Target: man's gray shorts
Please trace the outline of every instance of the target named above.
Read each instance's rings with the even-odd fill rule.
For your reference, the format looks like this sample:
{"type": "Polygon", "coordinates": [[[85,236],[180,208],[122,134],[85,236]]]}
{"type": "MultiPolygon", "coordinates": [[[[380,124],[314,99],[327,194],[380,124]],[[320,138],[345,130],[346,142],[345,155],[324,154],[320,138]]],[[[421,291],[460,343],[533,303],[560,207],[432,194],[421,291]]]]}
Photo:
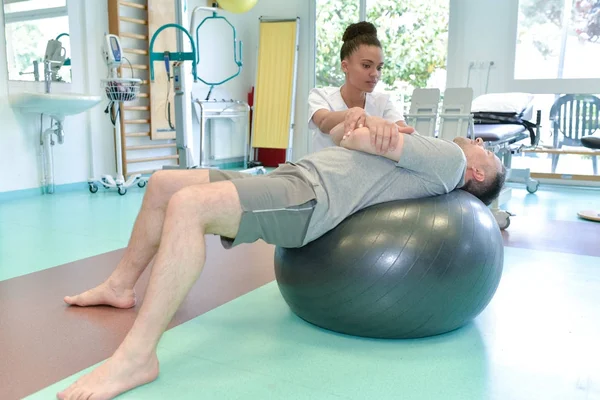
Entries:
{"type": "Polygon", "coordinates": [[[238,193],[243,213],[238,231],[235,239],[221,238],[224,247],[230,248],[242,243],[252,243],[260,239],[267,243],[282,247],[292,248],[302,247],[316,203],[316,195],[312,185],[294,165],[284,164],[272,172],[266,175],[252,175],[240,172],[217,170],[209,170],[210,183],[227,180],[233,183],[238,193]]]}

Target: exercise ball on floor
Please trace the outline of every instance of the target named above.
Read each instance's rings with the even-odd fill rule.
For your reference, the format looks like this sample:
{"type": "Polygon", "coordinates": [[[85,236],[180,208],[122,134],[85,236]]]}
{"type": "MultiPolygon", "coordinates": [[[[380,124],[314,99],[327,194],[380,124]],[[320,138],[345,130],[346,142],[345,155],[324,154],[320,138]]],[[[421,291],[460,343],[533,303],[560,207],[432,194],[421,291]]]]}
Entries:
{"type": "Polygon", "coordinates": [[[490,210],[474,196],[462,190],[456,190],[448,194],[429,198],[389,202],[369,207],[354,214],[323,236],[301,248],[275,248],[275,275],[280,292],[292,311],[301,318],[322,328],[350,335],[377,338],[416,338],[441,334],[457,329],[475,318],[490,302],[499,284],[503,267],[504,253],[500,230],[490,210]]]}
{"type": "Polygon", "coordinates": [[[219,7],[226,11],[234,13],[243,13],[247,12],[255,6],[258,0],[217,0],[219,7]]]}

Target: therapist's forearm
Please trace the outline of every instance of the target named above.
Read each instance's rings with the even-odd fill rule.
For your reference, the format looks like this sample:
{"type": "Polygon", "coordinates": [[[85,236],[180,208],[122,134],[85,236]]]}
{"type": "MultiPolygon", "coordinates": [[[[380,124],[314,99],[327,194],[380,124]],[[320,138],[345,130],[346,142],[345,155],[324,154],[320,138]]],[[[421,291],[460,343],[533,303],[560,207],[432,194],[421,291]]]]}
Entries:
{"type": "Polygon", "coordinates": [[[341,139],[339,143],[340,146],[348,149],[360,151],[367,153],[384,157],[396,162],[399,161],[403,150],[404,142],[404,134],[400,134],[399,137],[398,143],[394,150],[388,151],[385,153],[378,153],[375,146],[371,142],[370,132],[367,127],[355,129],[349,137],[345,139],[341,139]]]}
{"type": "Polygon", "coordinates": [[[332,129],[339,124],[344,122],[346,114],[349,110],[340,111],[330,112],[324,117],[322,119],[318,124],[320,131],[326,134],[330,134],[332,129]]]}

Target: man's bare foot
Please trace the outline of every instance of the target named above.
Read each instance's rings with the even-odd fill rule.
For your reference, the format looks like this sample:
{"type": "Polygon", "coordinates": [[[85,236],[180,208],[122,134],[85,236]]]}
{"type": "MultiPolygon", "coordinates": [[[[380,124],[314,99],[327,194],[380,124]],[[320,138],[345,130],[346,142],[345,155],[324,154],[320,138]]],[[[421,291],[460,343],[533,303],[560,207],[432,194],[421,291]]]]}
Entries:
{"type": "Polygon", "coordinates": [[[83,306],[106,305],[112,306],[118,308],[130,308],[136,305],[136,297],[134,289],[122,289],[110,284],[110,281],[106,281],[97,287],[75,296],[67,296],[63,298],[65,302],[70,305],[83,306]]]}
{"type": "Polygon", "coordinates": [[[57,394],[57,398],[63,400],[79,399],[102,400],[112,399],[120,394],[139,386],[152,382],[157,378],[159,371],[158,359],[154,353],[149,357],[140,358],[123,356],[117,352],[104,363],[90,373],[84,376],[79,379],[65,390],[57,394]]]}

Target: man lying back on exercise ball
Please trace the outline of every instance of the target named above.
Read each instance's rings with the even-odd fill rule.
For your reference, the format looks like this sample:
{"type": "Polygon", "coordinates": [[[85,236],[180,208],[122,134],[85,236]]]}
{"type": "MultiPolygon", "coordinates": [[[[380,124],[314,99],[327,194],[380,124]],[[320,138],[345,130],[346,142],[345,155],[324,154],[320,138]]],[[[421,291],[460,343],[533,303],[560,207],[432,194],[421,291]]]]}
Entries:
{"type": "Polygon", "coordinates": [[[159,369],[156,351],[159,339],[201,272],[205,261],[205,234],[220,235],[225,247],[260,240],[283,247],[299,247],[320,237],[354,212],[378,203],[401,199],[426,197],[444,194],[458,188],[468,190],[487,203],[498,195],[504,180],[504,168],[497,157],[483,149],[482,143],[458,138],[453,142],[421,136],[408,127],[392,127],[369,118],[365,122],[367,126],[378,126],[386,129],[361,128],[345,133],[342,122],[331,132],[339,147],[331,147],[307,156],[297,162],[283,165],[270,174],[259,176],[215,170],[166,170],[156,172],[151,178],[127,248],[121,261],[108,279],[97,287],[74,297],[64,297],[67,304],[80,306],[107,305],[128,309],[136,304],[134,284],[154,257],[154,262],[144,301],[131,329],[111,358],[58,395],[59,399],[107,399],[156,379],[159,369]]]}

